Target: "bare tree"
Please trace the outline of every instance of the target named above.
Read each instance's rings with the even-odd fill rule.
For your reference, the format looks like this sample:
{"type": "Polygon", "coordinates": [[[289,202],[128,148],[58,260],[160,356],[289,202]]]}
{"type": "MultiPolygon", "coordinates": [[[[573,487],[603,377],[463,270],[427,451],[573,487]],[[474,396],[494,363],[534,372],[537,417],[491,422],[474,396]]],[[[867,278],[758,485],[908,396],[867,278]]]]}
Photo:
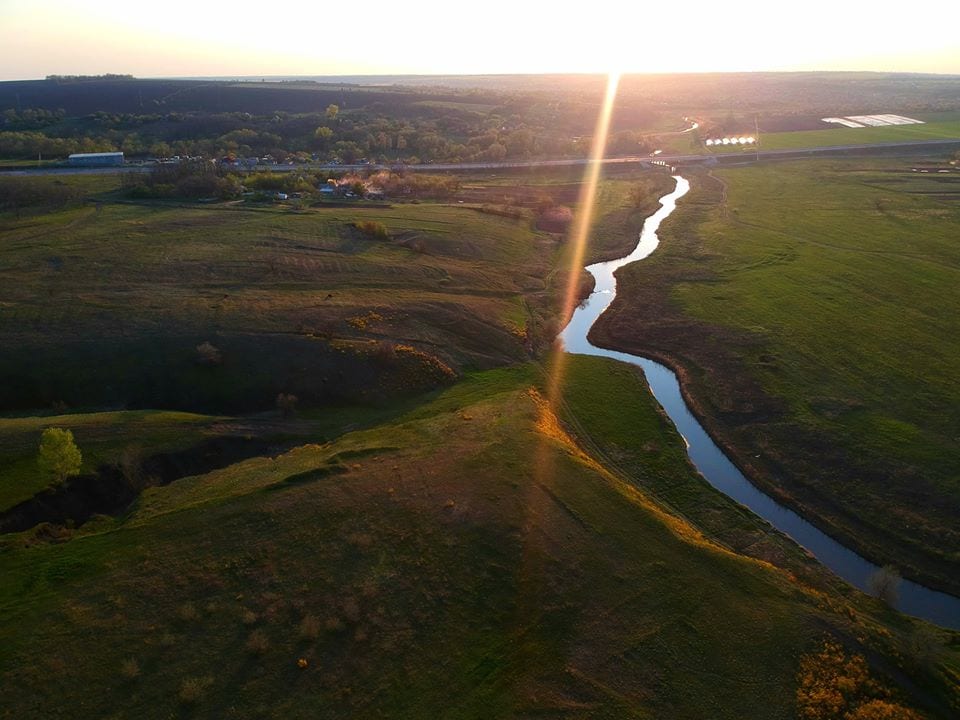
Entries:
{"type": "Polygon", "coordinates": [[[208,366],[214,366],[222,364],[222,354],[220,350],[207,340],[196,347],[198,357],[197,359],[200,364],[208,366]]]}
{"type": "Polygon", "coordinates": [[[285,393],[279,393],[276,399],[276,405],[283,417],[290,417],[295,414],[298,401],[297,395],[285,393]]]}
{"type": "Polygon", "coordinates": [[[897,569],[891,565],[886,565],[874,573],[868,581],[868,590],[870,594],[879,599],[888,605],[894,607],[898,599],[901,577],[897,569]]]}

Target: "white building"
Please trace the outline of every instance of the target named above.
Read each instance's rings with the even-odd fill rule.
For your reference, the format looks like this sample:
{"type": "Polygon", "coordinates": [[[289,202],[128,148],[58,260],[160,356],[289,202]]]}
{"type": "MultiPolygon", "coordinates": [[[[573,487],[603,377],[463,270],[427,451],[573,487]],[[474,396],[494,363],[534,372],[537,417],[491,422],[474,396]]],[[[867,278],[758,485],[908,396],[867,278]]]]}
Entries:
{"type": "Polygon", "coordinates": [[[68,160],[68,165],[79,166],[121,166],[124,162],[124,152],[106,152],[104,153],[78,153],[69,155],[68,160]]]}

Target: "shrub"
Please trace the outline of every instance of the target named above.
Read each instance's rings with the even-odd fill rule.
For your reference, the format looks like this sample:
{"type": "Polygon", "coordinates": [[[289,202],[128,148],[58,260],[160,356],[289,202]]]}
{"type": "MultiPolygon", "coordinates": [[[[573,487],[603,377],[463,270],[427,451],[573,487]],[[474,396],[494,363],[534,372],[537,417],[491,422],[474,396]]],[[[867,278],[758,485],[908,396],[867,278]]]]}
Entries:
{"type": "Polygon", "coordinates": [[[313,641],[317,640],[321,632],[321,625],[318,619],[312,615],[307,615],[302,620],[299,627],[299,635],[302,640],[309,641],[313,641]]]}
{"type": "Polygon", "coordinates": [[[391,364],[395,362],[397,358],[396,347],[394,343],[388,340],[382,340],[377,343],[373,355],[383,364],[391,364]]]}
{"type": "Polygon", "coordinates": [[[202,677],[195,677],[183,679],[178,696],[181,703],[188,705],[192,705],[198,703],[204,696],[208,687],[213,684],[213,679],[208,676],[202,677]]]}
{"type": "Polygon", "coordinates": [[[250,635],[246,643],[246,650],[252,654],[259,656],[265,654],[269,648],[269,641],[263,630],[255,630],[250,635]]]}
{"type": "Polygon", "coordinates": [[[123,677],[132,680],[140,675],[140,668],[136,659],[132,658],[128,658],[121,663],[121,673],[123,677]]]}
{"type": "Polygon", "coordinates": [[[573,219],[573,214],[571,209],[565,206],[552,206],[542,210],[537,221],[537,228],[550,232],[561,233],[566,231],[570,225],[573,219]]]}
{"type": "Polygon", "coordinates": [[[39,206],[44,207],[60,207],[83,196],[82,191],[77,188],[58,181],[51,182],[45,178],[3,177],[0,181],[0,210],[12,209],[18,212],[22,208],[39,206]]]}
{"type": "Polygon", "coordinates": [[[861,654],[848,654],[838,642],[827,639],[820,651],[801,657],[796,694],[797,715],[802,720],[920,720],[920,716],[911,710],[889,699],[886,690],[870,676],[869,667],[861,654]]]}
{"type": "Polygon", "coordinates": [[[193,604],[188,602],[179,606],[177,610],[177,617],[184,622],[194,622],[198,620],[200,616],[199,612],[193,604]]]}
{"type": "Polygon", "coordinates": [[[135,198],[176,198],[191,199],[212,198],[227,199],[239,196],[242,187],[235,176],[226,174],[222,170],[208,162],[198,161],[186,161],[172,164],[155,165],[148,174],[125,173],[122,177],[123,184],[127,194],[135,198]]]}
{"type": "Polygon", "coordinates": [[[352,224],[358,230],[365,235],[376,239],[385,240],[389,238],[389,234],[386,227],[382,222],[374,221],[358,221],[352,224]]]}

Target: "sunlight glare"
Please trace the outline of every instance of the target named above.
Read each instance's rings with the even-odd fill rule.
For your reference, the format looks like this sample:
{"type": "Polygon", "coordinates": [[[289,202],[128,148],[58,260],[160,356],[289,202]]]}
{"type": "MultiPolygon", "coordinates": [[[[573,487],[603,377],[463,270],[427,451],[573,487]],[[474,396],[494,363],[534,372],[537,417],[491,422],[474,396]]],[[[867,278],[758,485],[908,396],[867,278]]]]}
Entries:
{"type": "MultiPolygon", "coordinates": [[[[596,194],[609,132],[609,127],[620,78],[620,73],[611,72],[608,77],[604,100],[596,123],[591,150],[579,196],[577,213],[571,239],[572,250],[567,275],[567,283],[560,315],[565,323],[569,320],[577,303],[581,275],[596,204],[596,194]]],[[[551,408],[555,407],[563,381],[565,351],[558,349],[554,354],[548,386],[547,400],[551,408]]]]}

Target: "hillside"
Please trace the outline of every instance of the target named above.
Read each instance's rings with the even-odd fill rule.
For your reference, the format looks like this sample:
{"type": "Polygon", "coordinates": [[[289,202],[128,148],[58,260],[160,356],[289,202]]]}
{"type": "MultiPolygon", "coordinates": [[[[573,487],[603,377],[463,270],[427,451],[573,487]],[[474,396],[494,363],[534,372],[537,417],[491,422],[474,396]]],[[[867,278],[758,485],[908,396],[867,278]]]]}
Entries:
{"type": "Polygon", "coordinates": [[[919,171],[951,166],[942,161],[893,159],[785,163],[726,169],[698,176],[685,207],[665,224],[662,248],[646,263],[624,268],[620,279],[627,288],[592,332],[601,343],[662,357],[679,369],[701,416],[758,483],[879,563],[892,563],[912,576],[955,593],[960,589],[955,571],[960,539],[954,521],[960,506],[957,467],[958,401],[956,270],[957,172],[919,171]]]}
{"type": "MultiPolygon", "coordinates": [[[[655,473],[661,453],[679,451],[680,441],[643,395],[617,388],[625,407],[646,420],[632,442],[618,450],[639,459],[637,485],[626,483],[585,454],[542,402],[532,368],[480,373],[395,421],[321,445],[306,445],[273,458],[258,459],[151,491],[120,521],[105,520],[52,544],[34,535],[7,541],[0,561],[3,571],[2,677],[4,686],[21,689],[7,700],[4,717],[90,717],[123,714],[247,717],[386,716],[511,717],[545,713],[557,717],[793,717],[803,656],[815,656],[831,636],[872,658],[872,673],[884,683],[894,667],[880,657],[915,632],[905,623],[888,638],[858,606],[790,579],[789,574],[715,546],[683,522],[663,513],[642,490],[643,475],[655,473]]],[[[946,718],[949,690],[928,677],[913,701],[946,718]]],[[[573,382],[604,383],[606,361],[578,360],[573,382]]],[[[876,692],[854,683],[851,708],[876,692]]],[[[898,704],[904,695],[882,691],[885,702],[898,704]]],[[[688,468],[684,483],[700,483],[688,468]]],[[[943,658],[956,669],[954,653],[943,658]]]]}
{"type": "MultiPolygon", "coordinates": [[[[663,416],[637,369],[604,359],[571,357],[556,397],[546,400],[557,308],[570,251],[564,235],[535,230],[533,208],[546,195],[559,203],[576,189],[567,175],[533,173],[472,179],[461,201],[306,203],[131,201],[109,176],[69,178],[80,196],[60,205],[4,213],[0,292],[4,372],[0,446],[0,514],[7,519],[27,502],[114,479],[133,491],[132,501],[73,521],[44,521],[0,535],[0,717],[408,717],[814,718],[840,709],[852,718],[949,718],[960,709],[960,635],[907,618],[840,582],[794,544],[708,486],[687,462],[682,439],[663,416]],[[72,427],[85,459],[84,474],[48,491],[35,463],[37,436],[45,426],[72,427]],[[383,223],[387,236],[362,233],[363,222],[383,223]]],[[[620,253],[671,179],[664,174],[607,177],[601,185],[595,243],[589,259],[620,253]]]]}

